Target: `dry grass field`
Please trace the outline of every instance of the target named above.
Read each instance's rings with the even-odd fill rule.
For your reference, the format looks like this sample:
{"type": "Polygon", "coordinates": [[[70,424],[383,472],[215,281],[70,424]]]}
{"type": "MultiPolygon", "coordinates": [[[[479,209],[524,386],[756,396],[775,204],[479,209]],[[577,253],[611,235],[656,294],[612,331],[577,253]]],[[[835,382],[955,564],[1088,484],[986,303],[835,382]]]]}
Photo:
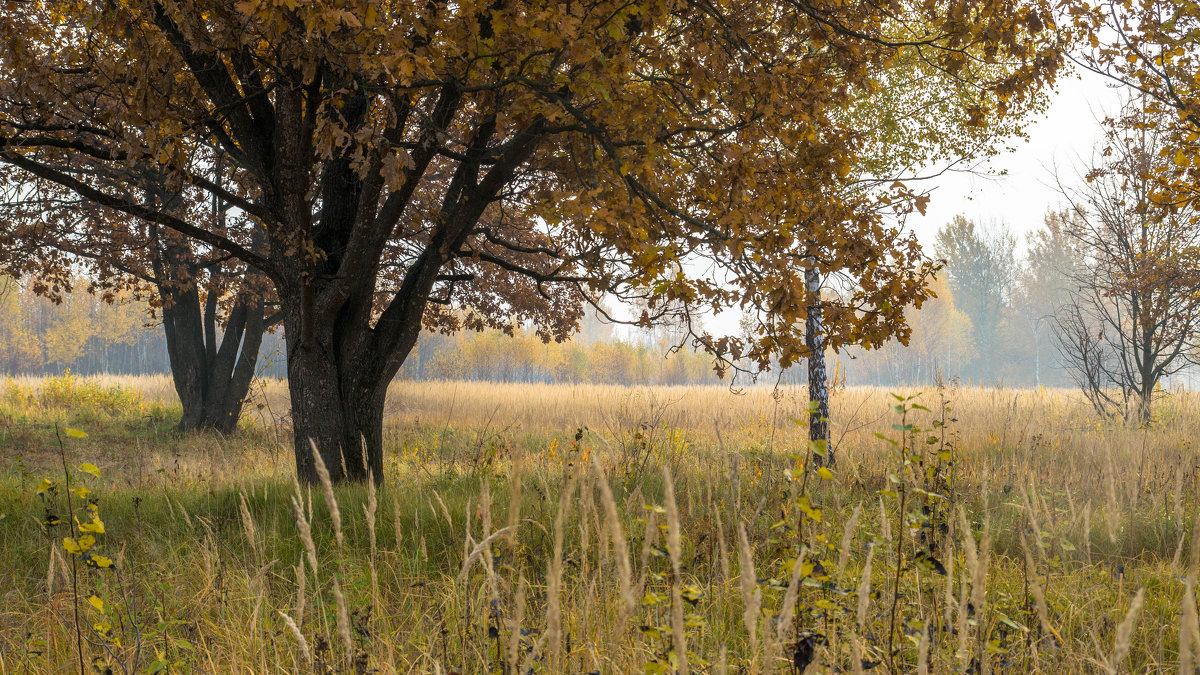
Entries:
{"type": "Polygon", "coordinates": [[[294,483],[285,384],[261,381],[237,436],[181,435],[172,429],[177,408],[168,378],[62,378],[0,381],[0,673],[131,672],[264,673],[524,673],[1191,672],[1200,657],[1194,586],[1200,573],[1200,480],[1194,440],[1200,431],[1200,396],[1176,392],[1164,400],[1150,429],[1098,420],[1072,391],[951,388],[905,391],[851,388],[835,392],[831,407],[837,463],[831,471],[809,461],[804,390],[511,385],[464,382],[397,382],[389,400],[385,434],[386,481],[380,486],[299,486],[294,483]]]}

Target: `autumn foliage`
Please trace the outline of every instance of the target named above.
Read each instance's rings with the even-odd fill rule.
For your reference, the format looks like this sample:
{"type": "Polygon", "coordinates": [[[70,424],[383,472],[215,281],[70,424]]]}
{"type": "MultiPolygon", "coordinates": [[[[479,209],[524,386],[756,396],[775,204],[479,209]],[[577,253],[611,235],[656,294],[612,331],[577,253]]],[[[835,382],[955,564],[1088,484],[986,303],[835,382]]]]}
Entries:
{"type": "MultiPolygon", "coordinates": [[[[0,160],[17,171],[10,180],[169,231],[201,253],[258,270],[275,286],[285,331],[300,473],[311,481],[310,439],[336,473],[378,474],[383,394],[424,328],[503,327],[530,321],[545,339],[564,339],[581,316],[581,304],[604,297],[648,299],[647,323],[662,310],[739,307],[761,313],[756,338],[713,338],[693,326],[689,336],[722,357],[788,364],[806,353],[800,330],[810,299],[802,281],[806,267],[843,279],[842,293],[825,310],[829,346],[906,338],[905,309],[924,300],[930,267],[913,240],[886,218],[923,207],[924,197],[892,179],[917,162],[985,149],[988,128],[1012,132],[1062,62],[1051,6],[1042,0],[863,2],[481,2],[416,4],[385,2],[237,3],[140,0],[112,5],[51,1],[11,3],[0,13],[0,160]],[[906,78],[955,95],[921,113],[899,105],[890,124],[870,125],[867,103],[906,78]],[[902,154],[877,153],[882,143],[939,109],[956,113],[933,124],[934,134],[909,138],[902,154]],[[227,217],[199,217],[195,208],[216,199],[227,217]],[[365,442],[370,468],[357,459],[365,442]]],[[[104,239],[110,231],[103,217],[71,221],[85,238],[104,239]]],[[[70,221],[70,205],[43,217],[70,221]]]]}

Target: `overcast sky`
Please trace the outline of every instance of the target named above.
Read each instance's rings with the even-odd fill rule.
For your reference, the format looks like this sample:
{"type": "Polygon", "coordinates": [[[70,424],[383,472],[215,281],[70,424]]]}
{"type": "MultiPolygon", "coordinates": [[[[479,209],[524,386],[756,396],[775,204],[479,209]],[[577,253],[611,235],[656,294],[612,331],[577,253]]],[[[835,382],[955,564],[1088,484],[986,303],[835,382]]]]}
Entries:
{"type": "Polygon", "coordinates": [[[1093,148],[1100,144],[1103,132],[1099,120],[1118,111],[1123,91],[1111,86],[1099,76],[1086,72],[1063,79],[1052,97],[1046,113],[1030,126],[1028,142],[1017,141],[1016,151],[999,156],[990,162],[990,175],[951,174],[929,181],[935,186],[926,216],[917,215],[909,219],[909,225],[931,251],[935,232],[956,214],[963,214],[979,223],[993,221],[1006,223],[1023,245],[1025,233],[1038,228],[1048,208],[1061,207],[1063,200],[1053,185],[1055,165],[1064,182],[1077,179],[1081,167],[1090,160],[1093,148]]]}
{"type": "MultiPolygon", "coordinates": [[[[1062,208],[1063,200],[1054,183],[1055,169],[1066,185],[1077,180],[1095,148],[1102,143],[1102,118],[1117,113],[1124,91],[1093,73],[1070,74],[1060,81],[1045,112],[1027,128],[1028,141],[1015,141],[1015,150],[996,157],[976,173],[949,173],[924,183],[913,183],[933,188],[925,217],[914,213],[906,225],[915,231],[931,257],[936,231],[956,214],[962,214],[980,224],[1003,223],[1017,236],[1019,252],[1024,250],[1026,233],[1039,228],[1048,208],[1062,208]]],[[[706,318],[709,329],[719,334],[736,331],[738,310],[706,318]]]]}

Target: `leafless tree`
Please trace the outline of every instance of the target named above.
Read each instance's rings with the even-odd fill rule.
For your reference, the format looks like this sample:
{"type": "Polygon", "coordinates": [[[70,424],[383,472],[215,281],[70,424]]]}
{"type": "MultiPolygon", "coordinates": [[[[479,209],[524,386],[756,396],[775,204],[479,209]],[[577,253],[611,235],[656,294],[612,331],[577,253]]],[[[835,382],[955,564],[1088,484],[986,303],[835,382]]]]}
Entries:
{"type": "Polygon", "coordinates": [[[1127,420],[1148,423],[1155,394],[1163,380],[1195,361],[1200,343],[1200,228],[1193,213],[1162,205],[1157,189],[1160,175],[1171,168],[1155,125],[1145,123],[1145,113],[1130,105],[1120,119],[1108,122],[1107,145],[1100,159],[1088,172],[1082,188],[1061,190],[1071,203],[1075,216],[1067,222],[1067,233],[1080,255],[1081,264],[1074,271],[1068,302],[1055,314],[1055,341],[1066,367],[1096,410],[1105,416],[1124,415],[1127,420]]]}

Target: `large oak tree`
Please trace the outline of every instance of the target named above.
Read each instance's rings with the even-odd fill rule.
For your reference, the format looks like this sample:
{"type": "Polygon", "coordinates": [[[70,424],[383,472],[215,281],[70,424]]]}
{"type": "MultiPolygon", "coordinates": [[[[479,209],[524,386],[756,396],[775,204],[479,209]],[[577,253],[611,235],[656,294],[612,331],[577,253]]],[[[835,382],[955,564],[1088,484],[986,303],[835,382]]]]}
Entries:
{"type": "Polygon", "coordinates": [[[880,208],[910,209],[914,195],[903,188],[837,191],[863,163],[864,132],[844,115],[847,103],[887,87],[889,68],[907,54],[928,64],[933,77],[955,78],[982,70],[994,74],[966,113],[972,125],[996,124],[1015,114],[1059,66],[1049,4],[1040,0],[691,2],[686,0],[558,2],[226,2],[149,0],[94,4],[43,0],[7,5],[0,13],[0,160],[100,206],[174,232],[204,256],[226,256],[261,272],[275,285],[286,335],[298,473],[315,478],[310,442],[337,479],[382,473],[382,410],[387,386],[425,327],[506,327],[530,321],[546,339],[566,337],[578,322],[582,302],[642,295],[652,308],[755,307],[769,316],[756,340],[714,339],[693,328],[690,336],[723,357],[789,362],[804,355],[805,268],[858,269],[844,309],[825,312],[827,343],[878,343],[904,330],[904,309],[926,294],[923,274],[906,268],[914,253],[882,225],[880,208]],[[197,202],[213,196],[236,210],[247,229],[185,219],[152,194],[161,189],[197,202]]]}

